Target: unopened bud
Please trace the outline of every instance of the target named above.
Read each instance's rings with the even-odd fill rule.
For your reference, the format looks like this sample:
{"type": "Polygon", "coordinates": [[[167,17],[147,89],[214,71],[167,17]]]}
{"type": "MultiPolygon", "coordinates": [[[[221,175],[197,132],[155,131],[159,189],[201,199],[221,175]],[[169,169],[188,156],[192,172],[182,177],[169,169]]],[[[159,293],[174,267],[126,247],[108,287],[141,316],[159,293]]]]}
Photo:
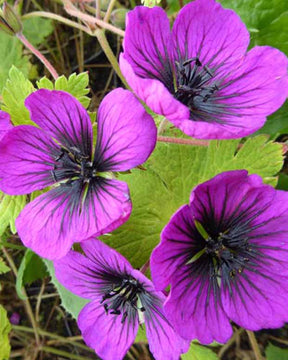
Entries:
{"type": "Polygon", "coordinates": [[[118,8],[120,9],[115,9],[111,14],[111,20],[112,24],[122,29],[125,29],[125,23],[126,15],[128,12],[128,10],[123,8],[118,8]]]}
{"type": "Polygon", "coordinates": [[[6,2],[5,1],[1,10],[0,8],[0,29],[9,34],[10,35],[14,35],[22,31],[22,25],[19,17],[13,7],[6,2]]]}

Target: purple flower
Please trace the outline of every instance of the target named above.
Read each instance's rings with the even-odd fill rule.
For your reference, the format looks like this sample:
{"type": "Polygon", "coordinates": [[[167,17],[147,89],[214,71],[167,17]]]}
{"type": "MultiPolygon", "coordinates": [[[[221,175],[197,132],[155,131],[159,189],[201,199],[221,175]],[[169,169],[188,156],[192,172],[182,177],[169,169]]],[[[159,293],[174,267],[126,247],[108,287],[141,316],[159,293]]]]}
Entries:
{"type": "Polygon", "coordinates": [[[263,125],[267,116],[277,110],[284,102],[288,94],[287,59],[285,55],[276,49],[266,46],[257,46],[248,52],[249,33],[237,14],[230,10],[226,10],[213,0],[196,0],[183,7],[176,19],[172,31],[166,13],[160,8],[137,7],[128,14],[124,43],[124,52],[120,58],[121,69],[129,84],[138,96],[155,112],[163,115],[177,127],[190,136],[209,139],[239,138],[252,133],[263,125]]]}
{"type": "Polygon", "coordinates": [[[173,216],[161,234],[161,243],[154,249],[151,259],[151,272],[156,289],[163,289],[171,283],[171,291],[163,309],[167,317],[181,336],[187,339],[197,338],[201,342],[206,344],[214,341],[225,342],[232,334],[230,320],[243,327],[253,331],[265,328],[280,328],[288,318],[287,300],[288,292],[288,192],[278,191],[268,185],[264,185],[258,175],[247,175],[247,171],[242,170],[223,173],[198,186],[192,191],[189,205],[182,206],[173,216]]]}
{"type": "Polygon", "coordinates": [[[81,311],[78,318],[78,325],[85,341],[103,360],[115,360],[122,359],[134,341],[140,324],[145,322],[147,337],[149,341],[149,347],[155,358],[161,360],[178,360],[181,353],[188,350],[189,344],[176,334],[164,315],[162,307],[165,297],[162,292],[155,291],[153,283],[138,270],[134,270],[128,261],[114,250],[97,240],[86,240],[81,245],[87,257],[77,252],[71,251],[63,258],[54,263],[56,277],[67,289],[81,297],[92,300],[81,311]]]}
{"type": "Polygon", "coordinates": [[[14,195],[30,193],[48,186],[53,186],[49,191],[39,196],[23,209],[16,221],[16,228],[24,244],[41,256],[50,259],[58,259],[65,255],[75,241],[79,242],[93,235],[105,233],[114,230],[128,219],[131,211],[128,184],[116,179],[111,172],[128,170],[144,162],[153,150],[156,140],[156,128],[153,120],[134,96],[128,91],[121,89],[114,90],[103,100],[98,111],[97,140],[94,155],[92,155],[93,142],[91,121],[87,112],[77,100],[67,93],[59,91],[52,91],[41,89],[30,95],[25,102],[26,107],[30,110],[31,118],[39,127],[25,125],[15,127],[6,135],[1,144],[0,172],[1,174],[0,189],[9,194],[14,195]]]}
{"type": "Polygon", "coordinates": [[[11,123],[10,119],[10,115],[9,114],[5,112],[0,110],[0,142],[4,136],[9,130],[13,128],[13,126],[11,123]]]}

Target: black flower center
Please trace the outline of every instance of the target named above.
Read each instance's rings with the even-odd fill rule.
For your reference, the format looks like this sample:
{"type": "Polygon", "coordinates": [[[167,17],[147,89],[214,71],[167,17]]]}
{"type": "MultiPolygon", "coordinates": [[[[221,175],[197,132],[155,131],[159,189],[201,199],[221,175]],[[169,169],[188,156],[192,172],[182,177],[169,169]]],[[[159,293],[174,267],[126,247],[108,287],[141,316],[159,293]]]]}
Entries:
{"type": "Polygon", "coordinates": [[[105,293],[101,301],[104,305],[105,310],[107,314],[122,315],[121,323],[124,323],[127,317],[129,322],[131,319],[135,319],[137,313],[146,311],[145,309],[141,304],[139,297],[139,295],[144,293],[145,291],[142,285],[138,281],[130,277],[122,279],[121,283],[115,285],[109,290],[105,293]]]}
{"type": "Polygon", "coordinates": [[[216,107],[213,100],[213,96],[219,89],[214,77],[213,71],[206,66],[202,64],[198,57],[183,61],[175,62],[176,68],[176,89],[174,94],[175,98],[185,105],[190,109],[190,116],[191,120],[195,120],[199,119],[210,122],[216,119],[211,119],[211,115],[216,112],[217,104],[216,107]]]}
{"type": "Polygon", "coordinates": [[[55,161],[54,170],[50,171],[55,182],[66,180],[71,183],[75,180],[80,180],[84,183],[89,183],[91,179],[97,176],[96,168],[94,167],[92,162],[90,156],[82,154],[80,150],[75,147],[68,149],[61,147],[61,152],[55,157],[55,161]]]}

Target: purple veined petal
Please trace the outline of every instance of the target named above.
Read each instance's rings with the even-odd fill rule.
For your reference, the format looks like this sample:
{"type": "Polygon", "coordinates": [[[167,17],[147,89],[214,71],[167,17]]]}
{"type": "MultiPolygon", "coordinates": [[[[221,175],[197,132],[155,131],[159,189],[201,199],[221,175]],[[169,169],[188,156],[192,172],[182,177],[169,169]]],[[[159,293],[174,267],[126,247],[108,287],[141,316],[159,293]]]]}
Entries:
{"type": "Polygon", "coordinates": [[[170,62],[171,37],[169,20],[164,10],[159,7],[150,8],[141,6],[137,6],[133,11],[128,12],[127,19],[126,30],[124,41],[124,51],[125,57],[132,67],[136,75],[143,78],[158,79],[165,84],[168,89],[173,91],[173,71],[170,62]]]}
{"type": "Polygon", "coordinates": [[[126,58],[126,55],[122,53],[120,56],[120,68],[128,83],[131,87],[137,96],[149,106],[155,113],[163,115],[177,126],[176,124],[181,124],[182,120],[189,119],[189,111],[188,107],[184,105],[177,100],[173,96],[161,81],[137,76],[132,67],[126,58]]]}
{"type": "Polygon", "coordinates": [[[278,272],[274,273],[270,269],[260,266],[257,271],[250,271],[245,269],[239,278],[231,284],[231,293],[228,288],[222,292],[222,301],[225,311],[231,320],[243,327],[252,331],[256,331],[265,328],[277,328],[281,327],[288,321],[287,306],[288,287],[287,286],[287,277],[283,277],[278,272]]]}
{"type": "Polygon", "coordinates": [[[156,290],[164,290],[169,284],[172,276],[178,267],[182,265],[183,259],[177,254],[185,254],[190,245],[191,240],[190,235],[188,232],[189,225],[186,221],[186,217],[190,217],[191,211],[188,205],[184,205],[175,213],[161,233],[161,242],[153,251],[150,260],[151,274],[156,290]]]}
{"type": "Polygon", "coordinates": [[[161,291],[155,291],[154,284],[138,270],[134,270],[131,274],[134,278],[138,279],[145,286],[145,290],[149,293],[149,297],[144,293],[139,295],[141,303],[145,310],[143,314],[148,342],[149,344],[149,348],[155,359],[178,360],[181,354],[187,352],[189,348],[189,342],[180,337],[175,331],[165,316],[163,309],[163,305],[166,298],[161,291]]]}
{"type": "Polygon", "coordinates": [[[205,278],[193,276],[193,282],[188,275],[189,269],[184,269],[176,274],[178,275],[174,277],[169,296],[163,307],[167,317],[170,321],[179,335],[188,340],[197,339],[203,344],[208,344],[215,340],[221,343],[225,343],[232,335],[233,331],[228,318],[222,306],[219,292],[209,285],[209,275],[205,278]]]}
{"type": "Polygon", "coordinates": [[[243,62],[233,69],[230,74],[225,77],[219,88],[219,90],[214,98],[218,104],[224,104],[226,108],[231,112],[231,116],[227,116],[225,120],[228,125],[238,126],[242,125],[244,129],[258,126],[259,128],[264,124],[266,117],[281,107],[288,95],[288,79],[287,75],[288,59],[283,53],[276,49],[267,46],[257,47],[251,49],[243,59],[243,62]],[[261,119],[261,122],[257,124],[255,118],[261,119]]]}
{"type": "Polygon", "coordinates": [[[7,132],[13,128],[13,126],[10,120],[10,116],[9,114],[5,112],[0,110],[0,141],[7,132]]]}
{"type": "Polygon", "coordinates": [[[244,24],[236,13],[231,10],[223,9],[221,5],[213,0],[196,0],[185,6],[179,13],[176,19],[172,30],[172,34],[174,45],[174,55],[175,59],[179,59],[179,55],[184,61],[198,57],[200,62],[210,68],[218,67],[222,67],[229,63],[237,61],[243,57],[249,44],[249,33],[244,24]]]}
{"type": "Polygon", "coordinates": [[[30,112],[31,118],[34,122],[56,139],[62,145],[73,150],[78,149],[84,155],[91,157],[92,145],[92,128],[91,121],[87,112],[77,99],[65,92],[53,90],[40,89],[29,95],[25,101],[25,105],[30,112]]]}
{"type": "Polygon", "coordinates": [[[25,125],[15,127],[8,132],[1,141],[0,171],[1,175],[0,187],[2,191],[11,195],[18,195],[30,193],[36,190],[42,189],[54,183],[52,172],[55,162],[55,158],[60,151],[60,147],[55,143],[42,130],[32,126],[25,125]]]}
{"type": "Polygon", "coordinates": [[[81,246],[87,258],[96,266],[103,269],[107,269],[108,268],[116,273],[121,274],[129,274],[133,269],[130,263],[126,259],[126,258],[116,251],[104,243],[97,239],[89,239],[82,242],[81,246]]]}
{"type": "Polygon", "coordinates": [[[116,180],[110,180],[102,178],[90,183],[87,192],[83,188],[83,184],[79,181],[75,181],[70,184],[64,184],[38,197],[24,208],[16,220],[16,227],[20,237],[24,244],[42,257],[55,260],[65,256],[74,242],[80,242],[90,237],[112,231],[127,220],[131,211],[131,203],[129,197],[129,191],[126,183],[116,180]],[[85,193],[85,201],[83,198],[83,193],[85,193]]]}
{"type": "Polygon", "coordinates": [[[99,357],[104,360],[122,360],[128,350],[133,343],[137,333],[138,327],[138,322],[137,313],[134,313],[134,316],[129,323],[127,320],[121,323],[121,316],[106,313],[103,305],[102,305],[96,300],[95,300],[85,306],[80,313],[78,319],[78,325],[81,331],[84,340],[89,347],[93,348],[99,357]]]}
{"type": "Polygon", "coordinates": [[[82,242],[81,246],[85,253],[85,256],[75,251],[69,251],[67,255],[56,261],[54,261],[55,271],[55,275],[59,282],[73,293],[84,298],[93,299],[97,298],[101,301],[103,294],[103,288],[109,288],[114,279],[116,284],[121,278],[121,274],[128,274],[132,272],[132,267],[126,259],[117,252],[97,239],[91,238],[82,242]]]}
{"type": "Polygon", "coordinates": [[[99,172],[111,171],[124,171],[132,168],[145,162],[155,147],[156,142],[157,130],[152,117],[146,113],[144,108],[131,92],[121,89],[116,89],[111,92],[105,97],[100,106],[98,113],[98,125],[97,140],[95,152],[94,165],[99,172]]]}

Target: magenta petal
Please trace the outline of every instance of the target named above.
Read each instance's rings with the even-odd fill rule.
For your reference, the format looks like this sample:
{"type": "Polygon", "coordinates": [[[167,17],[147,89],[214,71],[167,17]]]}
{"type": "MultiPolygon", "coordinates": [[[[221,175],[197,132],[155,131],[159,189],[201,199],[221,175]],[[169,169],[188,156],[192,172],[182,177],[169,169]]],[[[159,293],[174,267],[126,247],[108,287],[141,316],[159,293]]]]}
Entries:
{"type": "Polygon", "coordinates": [[[50,135],[59,141],[61,145],[67,146],[70,150],[74,148],[81,150],[81,153],[90,156],[92,149],[92,128],[91,121],[87,112],[77,99],[65,92],[53,90],[40,89],[28,96],[25,101],[25,105],[29,110],[31,115],[31,119],[43,129],[50,133],[50,135]]]}
{"type": "Polygon", "coordinates": [[[54,155],[59,153],[59,146],[55,143],[41,130],[32,126],[25,125],[15,127],[6,134],[1,143],[0,171],[1,177],[0,186],[1,190],[11,195],[17,195],[29,193],[46,187],[54,182],[51,171],[54,169],[55,160],[54,155]]]}
{"type": "Polygon", "coordinates": [[[228,318],[223,309],[220,301],[215,302],[215,298],[219,299],[219,294],[217,290],[209,286],[209,281],[199,278],[189,282],[189,277],[188,273],[184,271],[178,273],[178,283],[175,276],[176,283],[172,285],[170,294],[164,306],[164,311],[178,333],[184,338],[192,340],[197,339],[204,344],[208,344],[215,340],[224,344],[232,335],[233,331],[228,318]]]}
{"type": "Polygon", "coordinates": [[[98,111],[98,129],[94,163],[95,168],[100,172],[109,171],[124,171],[132,168],[145,162],[155,147],[156,142],[157,130],[152,117],[146,113],[144,108],[131,92],[121,89],[116,89],[109,93],[102,102],[98,111]]]}
{"type": "Polygon", "coordinates": [[[22,211],[16,221],[16,227],[20,237],[24,244],[41,256],[53,260],[58,259],[62,257],[67,253],[74,242],[80,242],[94,235],[99,235],[113,230],[127,220],[131,211],[131,203],[129,197],[129,191],[126,183],[115,180],[102,179],[95,183],[91,183],[85,196],[85,200],[83,200],[83,189],[80,181],[75,181],[70,185],[63,185],[48,192],[40,196],[26,206],[22,211]]]}
{"type": "Polygon", "coordinates": [[[241,277],[237,278],[232,284],[230,294],[228,289],[222,292],[222,303],[229,318],[240,326],[250,330],[255,331],[265,328],[277,328],[281,327],[288,321],[287,304],[288,290],[287,281],[287,277],[283,277],[278,273],[273,273],[268,263],[269,268],[259,267],[257,272],[250,271],[245,269],[241,277]]]}
{"type": "Polygon", "coordinates": [[[108,267],[110,268],[111,272],[129,274],[133,269],[130,263],[122,255],[112,248],[108,246],[102,242],[96,239],[89,239],[81,243],[81,246],[87,258],[91,260],[95,265],[93,265],[104,269],[108,267]]]}
{"type": "Polygon", "coordinates": [[[239,119],[231,116],[231,120],[227,115],[227,124],[234,126],[243,126],[244,128],[253,128],[262,126],[266,117],[281,107],[288,95],[288,79],[287,75],[288,61],[287,57],[278,50],[267,46],[254,48],[248,52],[240,66],[234,68],[234,71],[227,76],[221,85],[217,94],[217,98],[219,98],[219,103],[225,104],[227,108],[233,110],[239,119]],[[261,122],[255,122],[257,117],[261,119],[261,122]]]}
{"type": "Polygon", "coordinates": [[[210,68],[221,64],[221,71],[226,64],[240,60],[245,53],[249,43],[249,33],[244,24],[236,13],[231,10],[223,9],[221,5],[213,0],[196,0],[185,6],[180,12],[175,21],[172,32],[174,46],[175,58],[179,58],[179,52],[183,59],[188,59],[198,57],[200,61],[210,68]]]}
{"type": "Polygon", "coordinates": [[[175,331],[165,316],[163,309],[163,305],[166,298],[161,291],[155,291],[154,284],[139,271],[135,270],[130,274],[137,279],[143,284],[145,284],[145,290],[150,293],[150,298],[141,294],[139,296],[141,304],[145,309],[143,316],[145,321],[145,325],[149,348],[155,359],[178,360],[181,354],[187,352],[189,348],[189,342],[180,337],[175,331]]]}
{"type": "Polygon", "coordinates": [[[160,81],[155,79],[145,78],[136,75],[132,67],[126,58],[126,55],[122,53],[120,56],[120,64],[121,70],[127,81],[137,96],[147,104],[155,113],[160,114],[165,116],[177,126],[182,120],[189,119],[189,111],[188,107],[182,104],[177,100],[174,97],[169,91],[165,85],[160,81]]]}
{"type": "Polygon", "coordinates": [[[78,317],[78,324],[85,342],[89,347],[93,348],[99,357],[104,360],[121,360],[132,345],[136,336],[138,328],[138,320],[136,316],[128,321],[121,323],[122,316],[105,313],[104,306],[97,301],[92,301],[83,308],[78,317]]]}
{"type": "Polygon", "coordinates": [[[169,59],[169,47],[171,47],[171,37],[169,20],[164,10],[159,7],[150,8],[139,6],[127,14],[127,21],[124,42],[124,51],[125,57],[132,67],[136,75],[143,78],[158,79],[164,83],[169,88],[173,87],[173,74],[169,59]]]}
{"type": "Polygon", "coordinates": [[[0,141],[6,133],[8,131],[13,128],[13,126],[10,120],[10,116],[9,114],[5,112],[0,110],[0,141]]]}

